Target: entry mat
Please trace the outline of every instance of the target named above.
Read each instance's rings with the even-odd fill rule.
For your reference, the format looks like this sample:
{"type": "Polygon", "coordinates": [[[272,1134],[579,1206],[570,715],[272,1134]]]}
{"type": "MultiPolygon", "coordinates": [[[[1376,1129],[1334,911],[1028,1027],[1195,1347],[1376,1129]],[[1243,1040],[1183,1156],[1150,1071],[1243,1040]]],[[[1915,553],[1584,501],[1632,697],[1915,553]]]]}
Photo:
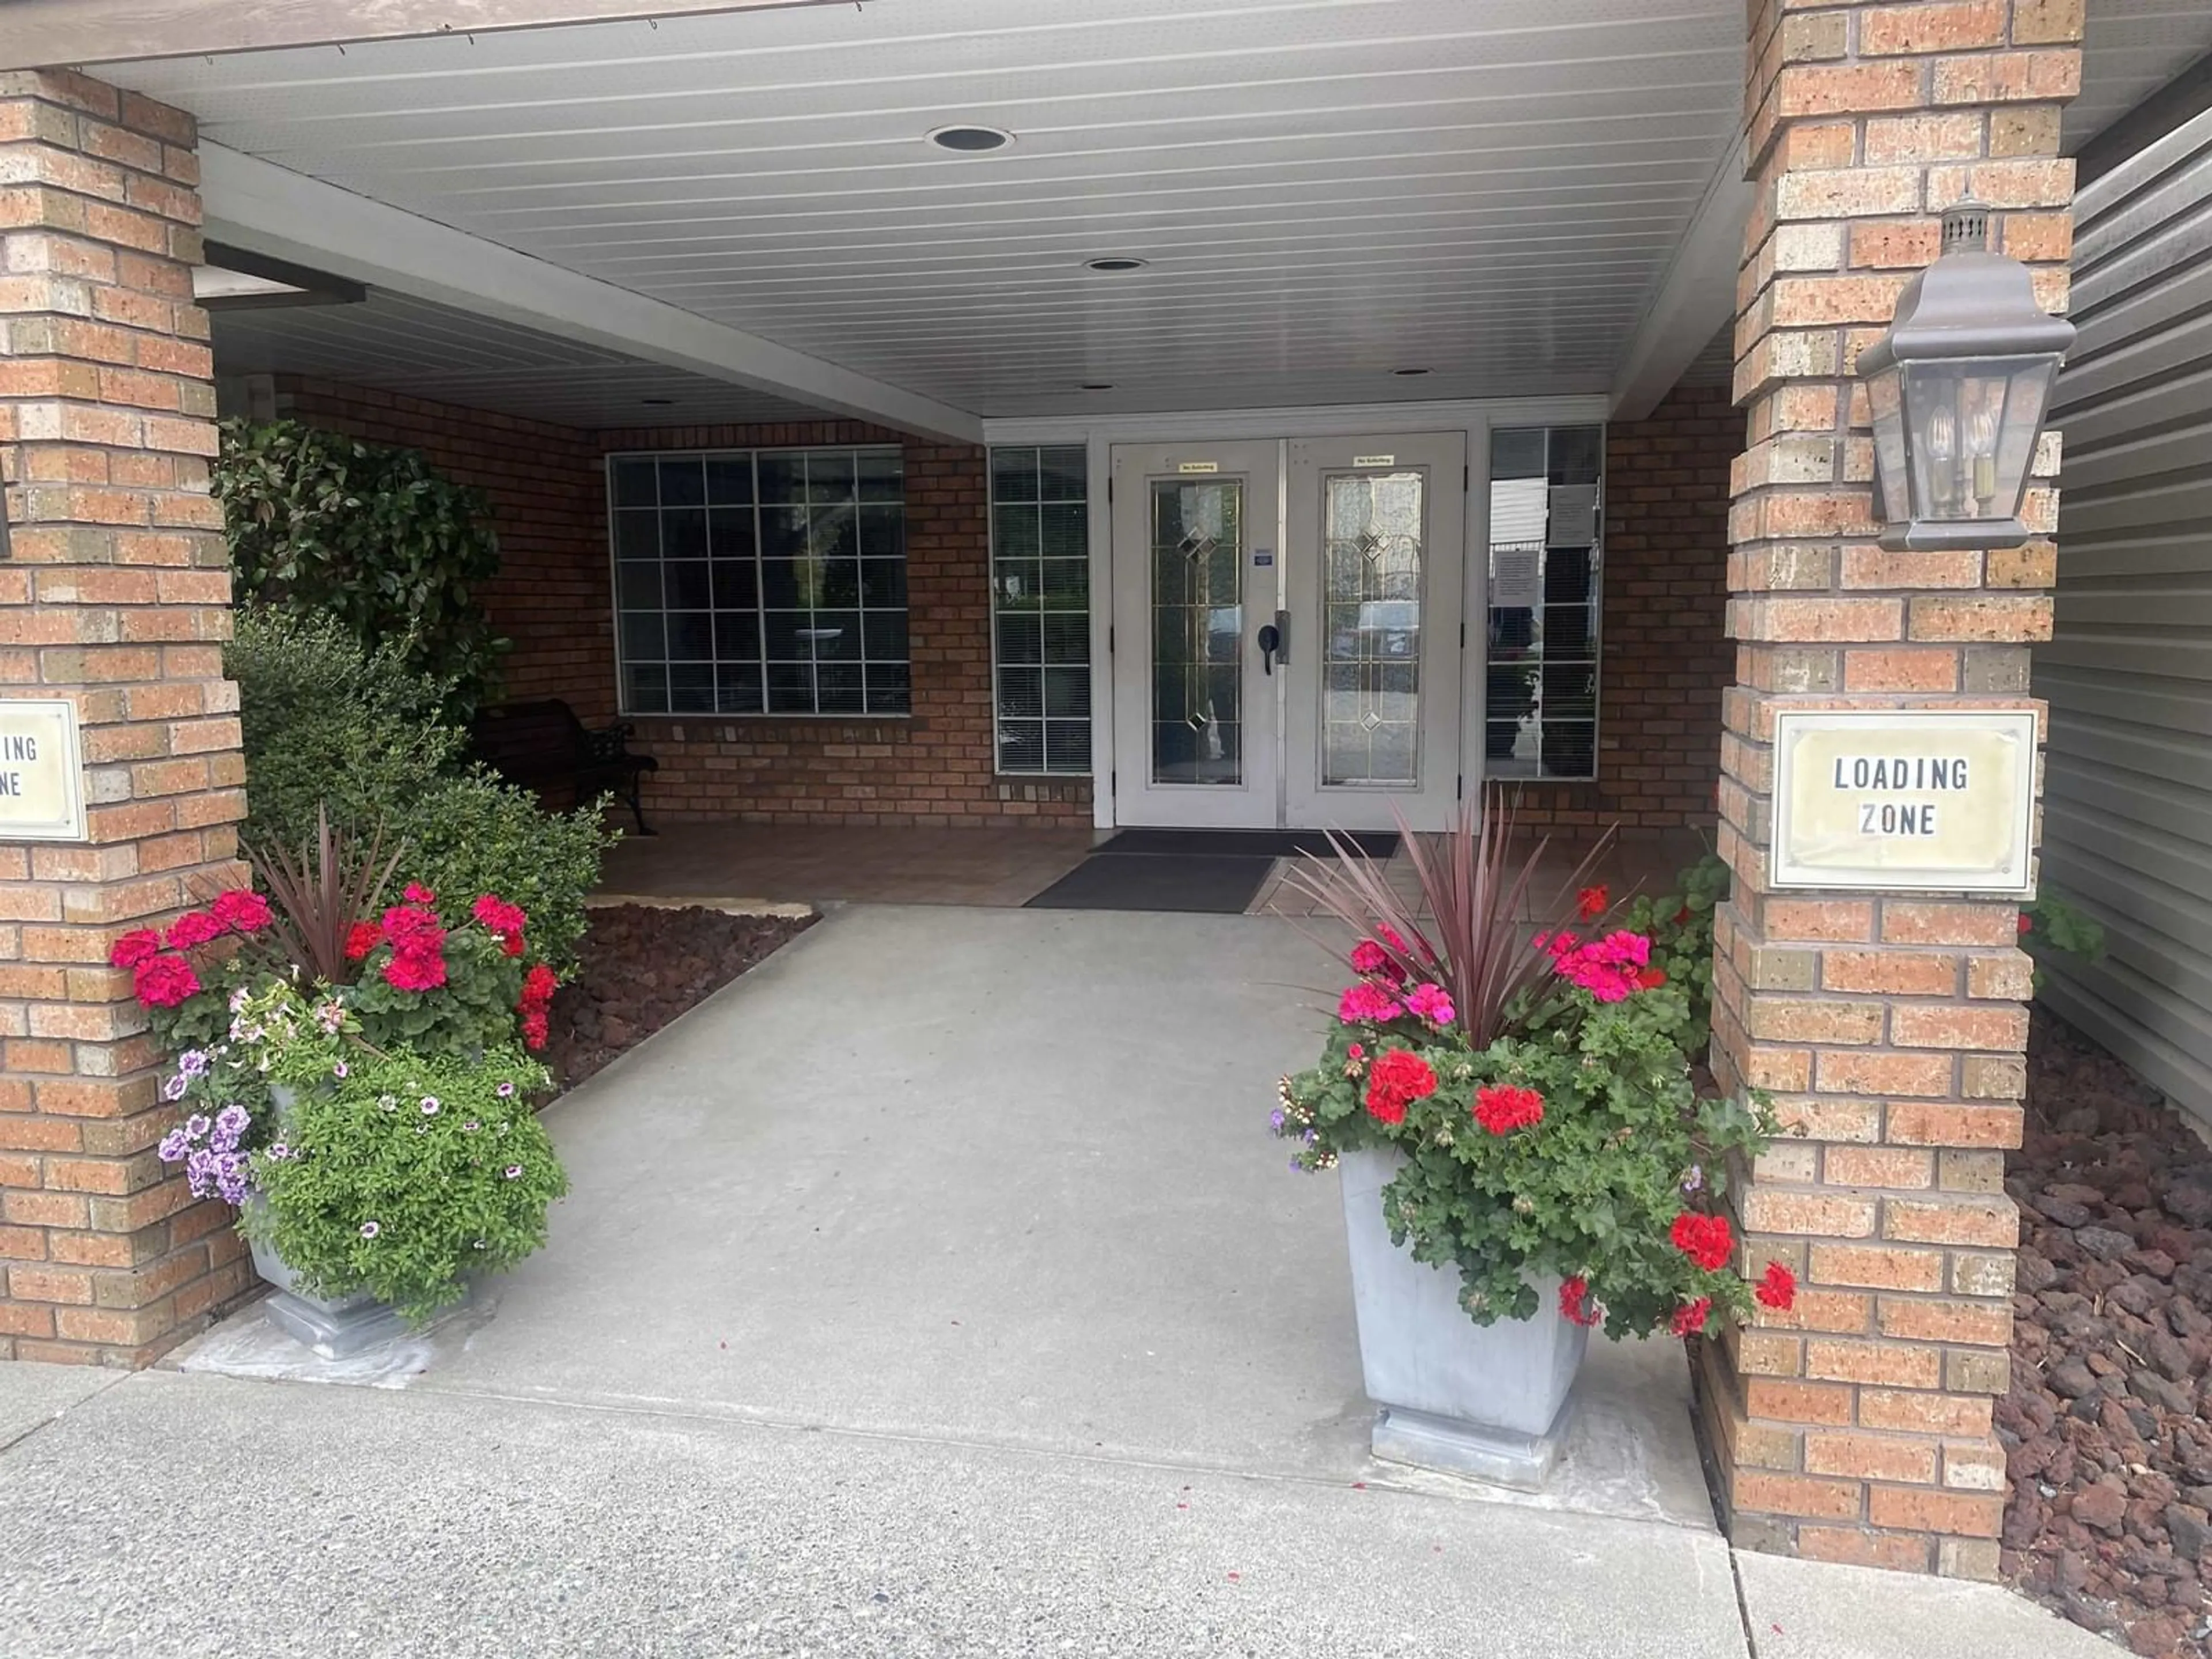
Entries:
{"type": "MultiPolygon", "coordinates": [[[[1081,865],[1027,902],[1029,908],[1242,914],[1248,908],[1277,860],[1303,852],[1325,855],[1331,850],[1327,835],[1312,830],[1125,830],[1097,848],[1081,865]]],[[[1395,834],[1367,832],[1345,836],[1358,851],[1372,858],[1387,858],[1396,850],[1395,834]]]]}

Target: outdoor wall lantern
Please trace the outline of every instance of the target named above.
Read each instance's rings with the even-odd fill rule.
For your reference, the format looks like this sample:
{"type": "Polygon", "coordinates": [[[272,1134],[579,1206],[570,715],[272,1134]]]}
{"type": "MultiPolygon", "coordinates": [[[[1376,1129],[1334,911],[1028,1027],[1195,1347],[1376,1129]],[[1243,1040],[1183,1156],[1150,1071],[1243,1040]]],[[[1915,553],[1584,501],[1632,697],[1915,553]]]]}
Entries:
{"type": "Polygon", "coordinates": [[[2018,514],[2059,364],[2076,336],[2070,322],[2046,314],[2037,303],[2028,269],[2016,260],[1987,252],[1988,209],[1968,201],[1942,214],[1941,256],[1905,289],[1887,336],[1862,354],[1858,368],[1868,386],[1875,434],[1876,497],[1885,525],[1880,545],[1899,550],[1999,547],[2023,542],[2029,535],[2018,514]]]}

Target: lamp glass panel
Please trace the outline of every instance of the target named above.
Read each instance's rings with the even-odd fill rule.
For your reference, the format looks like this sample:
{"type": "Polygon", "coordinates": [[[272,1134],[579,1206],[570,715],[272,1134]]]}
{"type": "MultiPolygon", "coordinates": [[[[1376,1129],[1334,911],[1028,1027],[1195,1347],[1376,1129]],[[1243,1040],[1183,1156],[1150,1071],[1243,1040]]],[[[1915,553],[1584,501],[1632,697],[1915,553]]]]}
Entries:
{"type": "Polygon", "coordinates": [[[1899,368],[1895,364],[1867,380],[1874,436],[1877,481],[1884,520],[1890,524],[1903,524],[1911,518],[1905,417],[1902,405],[1899,368]]]}
{"type": "Polygon", "coordinates": [[[1905,362],[1900,368],[1914,519],[1929,522],[2002,521],[2017,514],[2055,365],[2055,358],[2041,356],[1905,362]]]}

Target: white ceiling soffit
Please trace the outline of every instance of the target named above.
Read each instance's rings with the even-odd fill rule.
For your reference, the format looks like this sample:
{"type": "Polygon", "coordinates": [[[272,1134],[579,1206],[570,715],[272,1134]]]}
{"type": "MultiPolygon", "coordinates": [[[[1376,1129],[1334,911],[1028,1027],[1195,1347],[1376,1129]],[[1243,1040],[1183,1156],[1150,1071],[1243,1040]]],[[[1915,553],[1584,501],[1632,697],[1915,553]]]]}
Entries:
{"type": "Polygon", "coordinates": [[[823,419],[822,410],[569,339],[400,295],[378,291],[362,303],[218,311],[211,318],[218,374],[289,374],[379,388],[465,408],[494,410],[580,428],[796,422],[823,419]]]}
{"type": "Polygon", "coordinates": [[[2082,91],[2063,117],[2065,148],[2070,154],[2212,49],[2212,0],[2089,0],[2085,33],[2082,91]]]}
{"type": "Polygon", "coordinates": [[[197,112],[209,140],[946,404],[995,416],[1605,392],[1738,124],[1741,0],[866,0],[866,3],[397,42],[110,65],[101,74],[197,112]],[[922,135],[953,121],[1011,129],[1009,149],[968,157],[934,149],[922,135]],[[1121,253],[1152,262],[1120,277],[1082,270],[1085,258],[1121,253]]]}

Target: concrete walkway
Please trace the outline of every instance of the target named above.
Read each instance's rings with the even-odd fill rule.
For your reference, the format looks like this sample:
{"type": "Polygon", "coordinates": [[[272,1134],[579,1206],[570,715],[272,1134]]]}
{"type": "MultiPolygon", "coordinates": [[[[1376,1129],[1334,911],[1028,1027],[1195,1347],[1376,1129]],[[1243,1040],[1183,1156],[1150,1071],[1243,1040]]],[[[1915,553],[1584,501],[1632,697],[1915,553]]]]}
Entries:
{"type": "Polygon", "coordinates": [[[499,1285],[494,1316],[458,1323],[346,1387],[310,1386],[252,1311],[199,1343],[176,1370],[126,1377],[0,1365],[0,1626],[10,1659],[50,1655],[1267,1655],[1753,1656],[1785,1659],[2109,1653],[2002,1591],[1734,1557],[1714,1529],[1693,1463],[1680,1353],[1670,1346],[1595,1348],[1568,1468],[1542,1501],[1409,1474],[1370,1462],[1334,1184],[1291,1174],[1264,1130],[1272,1078],[1311,1050],[1330,970],[1283,922],[1255,918],[864,907],[842,911],[548,1114],[574,1182],[545,1253],[499,1285]]]}

